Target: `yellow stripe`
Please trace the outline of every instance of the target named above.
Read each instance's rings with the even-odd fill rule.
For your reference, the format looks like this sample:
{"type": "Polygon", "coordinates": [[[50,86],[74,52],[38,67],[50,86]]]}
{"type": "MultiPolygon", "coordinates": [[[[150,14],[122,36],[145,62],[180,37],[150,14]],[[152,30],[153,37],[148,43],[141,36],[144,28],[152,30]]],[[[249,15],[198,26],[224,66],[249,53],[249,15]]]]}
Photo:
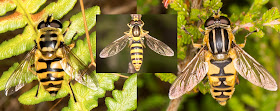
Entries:
{"type": "Polygon", "coordinates": [[[135,41],[139,41],[140,39],[140,37],[133,37],[132,39],[135,41]]]}
{"type": "Polygon", "coordinates": [[[44,90],[48,91],[57,91],[61,88],[57,88],[51,87],[44,90]]]}
{"type": "Polygon", "coordinates": [[[131,55],[131,58],[143,58],[143,55],[131,55]]]}
{"type": "Polygon", "coordinates": [[[39,82],[44,86],[48,86],[51,82],[53,85],[57,85],[62,84],[63,80],[59,81],[51,81],[43,82],[39,82]]]}
{"type": "Polygon", "coordinates": [[[141,63],[142,65],[142,60],[132,60],[132,63],[136,63],[137,64],[141,63]]]}
{"type": "Polygon", "coordinates": [[[132,53],[143,53],[143,50],[141,49],[133,49],[129,52],[132,53]]]}
{"type": "Polygon", "coordinates": [[[132,42],[131,47],[138,47],[136,46],[140,47],[143,47],[141,43],[133,43],[132,42]]]}

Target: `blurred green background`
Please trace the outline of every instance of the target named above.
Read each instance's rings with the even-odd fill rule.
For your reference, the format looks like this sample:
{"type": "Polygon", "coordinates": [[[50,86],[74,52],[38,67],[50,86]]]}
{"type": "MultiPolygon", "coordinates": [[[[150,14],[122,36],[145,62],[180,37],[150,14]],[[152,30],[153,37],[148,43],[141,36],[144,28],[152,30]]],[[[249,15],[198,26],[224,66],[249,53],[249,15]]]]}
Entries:
{"type": "MultiPolygon", "coordinates": [[[[160,55],[153,51],[147,46],[145,41],[146,48],[143,49],[143,62],[141,68],[139,72],[152,72],[150,73],[157,72],[173,72],[178,70],[176,66],[177,62],[177,57],[176,53],[177,49],[176,39],[177,29],[176,31],[177,24],[176,20],[177,15],[143,15],[142,18],[143,22],[145,23],[143,29],[150,32],[148,34],[159,40],[163,42],[173,49],[175,55],[172,57],[164,56],[160,55]]],[[[122,51],[115,55],[104,59],[99,57],[101,50],[110,44],[117,39],[123,36],[125,31],[130,30],[126,23],[129,23],[131,19],[130,15],[98,15],[97,18],[96,30],[97,38],[97,51],[96,55],[97,55],[96,61],[97,65],[97,72],[117,72],[126,73],[128,70],[128,63],[131,61],[130,56],[130,50],[128,44],[122,51]]]]}
{"type": "MultiPolygon", "coordinates": [[[[197,15],[201,16],[203,22],[213,14],[209,10],[213,9],[217,10],[217,7],[222,6],[221,12],[229,17],[233,25],[238,24],[239,20],[246,20],[244,16],[248,11],[254,15],[252,22],[257,22],[257,19],[260,19],[266,11],[274,7],[280,8],[280,0],[221,0],[222,4],[219,4],[220,0],[197,0],[203,2],[198,6],[204,9],[202,10],[194,10],[190,8],[194,0],[175,0],[176,4],[170,4],[168,10],[155,12],[158,13],[178,13],[181,17],[177,16],[178,30],[177,38],[178,42],[177,52],[178,60],[178,67],[181,68],[187,64],[191,59],[196,51],[190,46],[190,37],[182,32],[180,28],[182,24],[186,26],[195,37],[195,42],[201,43],[203,36],[199,33],[197,29],[199,25],[197,15]],[[204,8],[202,5],[205,1],[214,3],[208,7],[204,8]],[[209,13],[200,13],[202,12],[206,12],[207,9],[209,13]],[[184,6],[180,4],[184,2],[184,6]],[[177,7],[181,5],[183,7],[177,7]]],[[[208,89],[209,85],[206,79],[204,81],[206,84],[201,83],[198,85],[201,92],[186,94],[180,100],[171,103],[179,105],[178,111],[254,111],[280,111],[280,91],[269,91],[254,85],[240,76],[239,75],[240,84],[235,86],[235,91],[232,97],[225,106],[221,106],[212,97],[208,89]]],[[[277,82],[279,87],[280,59],[280,34],[275,30],[279,25],[275,25],[275,29],[268,26],[257,26],[265,34],[262,38],[259,32],[251,35],[247,38],[247,43],[244,49],[247,52],[268,70],[277,82]]],[[[169,82],[165,82],[159,77],[152,73],[148,74],[139,74],[138,79],[138,111],[165,111],[169,107],[170,109],[170,100],[168,96],[169,89],[171,85],[169,82]]],[[[151,0],[148,2],[144,2],[140,4],[137,4],[137,12],[144,13],[153,13],[154,7],[164,7],[160,0],[151,0]]],[[[241,28],[235,36],[237,43],[243,43],[245,35],[250,32],[241,28]]],[[[137,0],[140,1],[148,1],[150,0],[137,0]]],[[[174,77],[170,77],[170,78],[174,81],[174,77]]],[[[274,15],[278,17],[279,22],[279,15],[274,15]]],[[[176,75],[177,72],[172,72],[176,75]]]]}

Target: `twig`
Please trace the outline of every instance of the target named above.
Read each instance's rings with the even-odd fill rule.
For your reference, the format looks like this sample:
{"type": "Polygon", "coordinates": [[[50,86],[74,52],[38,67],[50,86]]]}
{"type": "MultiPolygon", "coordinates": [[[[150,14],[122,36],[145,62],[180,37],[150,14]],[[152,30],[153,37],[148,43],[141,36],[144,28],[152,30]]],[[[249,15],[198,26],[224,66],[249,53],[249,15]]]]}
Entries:
{"type": "Polygon", "coordinates": [[[182,96],[176,99],[173,99],[171,100],[167,109],[167,111],[177,111],[180,105],[182,98],[182,96]]]}
{"type": "Polygon", "coordinates": [[[79,0],[80,2],[81,9],[83,17],[84,24],[86,36],[89,49],[91,61],[91,64],[96,67],[96,63],[95,63],[92,51],[92,49],[90,41],[88,29],[85,15],[84,7],[83,0],[79,0]]]}
{"type": "Polygon", "coordinates": [[[59,103],[63,100],[64,96],[63,98],[59,98],[61,99],[53,105],[49,110],[50,111],[52,111],[57,105],[59,103]]]}
{"type": "Polygon", "coordinates": [[[129,76],[125,76],[117,73],[112,73],[112,74],[125,78],[129,78],[129,76]]]}

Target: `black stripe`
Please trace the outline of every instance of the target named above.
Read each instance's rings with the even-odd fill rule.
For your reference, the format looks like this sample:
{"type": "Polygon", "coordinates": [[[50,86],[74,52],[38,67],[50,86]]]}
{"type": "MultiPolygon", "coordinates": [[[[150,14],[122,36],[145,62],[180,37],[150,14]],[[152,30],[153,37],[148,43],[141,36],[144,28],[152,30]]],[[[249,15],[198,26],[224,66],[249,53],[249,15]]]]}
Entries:
{"type": "Polygon", "coordinates": [[[214,92],[231,92],[233,90],[214,90],[214,92]]]}
{"type": "Polygon", "coordinates": [[[232,86],[225,85],[222,81],[221,84],[218,86],[212,86],[215,88],[228,88],[232,86]]]}
{"type": "Polygon", "coordinates": [[[133,39],[132,44],[135,43],[141,43],[140,40],[136,41],[134,41],[133,39]]]}
{"type": "Polygon", "coordinates": [[[228,51],[229,49],[228,44],[229,46],[229,38],[227,30],[224,30],[224,34],[225,40],[224,42],[225,46],[225,51],[228,51]]]}
{"type": "Polygon", "coordinates": [[[209,33],[209,38],[210,50],[213,54],[214,52],[214,48],[215,50],[214,45],[213,36],[213,32],[212,29],[209,33]]]}
{"type": "Polygon", "coordinates": [[[143,64],[141,63],[132,63],[135,64],[143,64]]]}
{"type": "Polygon", "coordinates": [[[218,98],[229,98],[229,96],[224,95],[221,95],[217,96],[214,97],[218,98]]]}
{"type": "Polygon", "coordinates": [[[142,60],[142,58],[133,58],[130,60],[142,60]]]}
{"type": "Polygon", "coordinates": [[[53,33],[55,34],[51,34],[50,37],[57,37],[57,34],[53,33]]]}
{"type": "Polygon", "coordinates": [[[41,73],[49,71],[52,72],[60,72],[65,71],[63,69],[53,68],[48,68],[46,69],[42,69],[35,72],[40,73],[41,73]]]}
{"type": "Polygon", "coordinates": [[[55,84],[50,83],[50,85],[49,83],[47,87],[48,87],[61,88],[61,84],[53,85],[55,84]]]}
{"type": "Polygon", "coordinates": [[[50,94],[55,94],[55,95],[59,92],[57,91],[49,91],[50,94]]]}
{"type": "Polygon", "coordinates": [[[45,36],[43,33],[40,37],[40,38],[44,38],[45,36]]]}
{"type": "Polygon", "coordinates": [[[133,53],[130,54],[132,55],[143,55],[143,53],[137,52],[133,53]]]}
{"type": "Polygon", "coordinates": [[[50,41],[40,41],[39,44],[41,48],[46,47],[50,47],[54,48],[56,45],[57,44],[57,40],[54,40],[50,41]]]}
{"type": "Polygon", "coordinates": [[[37,61],[42,62],[51,63],[57,61],[59,61],[63,58],[58,57],[51,60],[48,60],[40,59],[37,61]]]}
{"type": "Polygon", "coordinates": [[[139,46],[135,46],[130,48],[131,50],[134,49],[142,49],[144,48],[139,46]]]}
{"type": "Polygon", "coordinates": [[[224,30],[220,28],[215,28],[215,36],[216,44],[216,48],[218,52],[218,53],[222,53],[223,46],[223,42],[222,37],[223,37],[221,33],[221,30],[224,30]]]}

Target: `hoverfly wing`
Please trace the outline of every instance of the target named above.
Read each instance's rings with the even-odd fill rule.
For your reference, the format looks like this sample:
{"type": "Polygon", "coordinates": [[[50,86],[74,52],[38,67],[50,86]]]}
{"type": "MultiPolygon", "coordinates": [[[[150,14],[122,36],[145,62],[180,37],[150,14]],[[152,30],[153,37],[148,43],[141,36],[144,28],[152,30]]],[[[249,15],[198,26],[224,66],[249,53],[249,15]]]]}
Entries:
{"type": "Polygon", "coordinates": [[[99,56],[102,58],[106,58],[114,55],[118,53],[122,50],[123,50],[126,45],[128,41],[129,40],[127,35],[125,35],[120,38],[116,40],[109,45],[104,48],[101,52],[99,56]]]}
{"type": "Polygon", "coordinates": [[[271,91],[276,91],[277,89],[277,84],[275,80],[274,79],[265,68],[252,57],[242,49],[238,46],[235,43],[233,49],[236,51],[237,57],[233,62],[234,62],[234,66],[237,71],[241,76],[249,81],[255,85],[271,91]]]}
{"type": "Polygon", "coordinates": [[[25,58],[14,71],[9,78],[5,86],[5,94],[6,96],[10,95],[19,90],[27,83],[31,82],[37,78],[30,70],[34,71],[35,73],[35,67],[31,67],[33,64],[34,66],[35,56],[35,52],[36,48],[34,47],[25,57],[25,58]]]}
{"type": "Polygon", "coordinates": [[[98,86],[98,81],[95,76],[92,69],[89,69],[78,57],[78,56],[73,53],[69,47],[65,45],[65,46],[62,47],[63,57],[64,57],[61,62],[62,66],[62,67],[67,74],[71,77],[73,78],[78,82],[91,89],[96,90],[98,86]]]}
{"type": "Polygon", "coordinates": [[[207,72],[208,72],[208,65],[206,61],[205,63],[205,51],[204,46],[198,53],[187,65],[176,79],[172,85],[169,91],[169,98],[171,99],[175,99],[181,96],[187,92],[187,91],[191,91],[197,84],[201,82],[201,80],[205,77],[207,72]]]}
{"type": "Polygon", "coordinates": [[[159,40],[157,40],[157,39],[153,37],[148,34],[146,34],[145,38],[147,39],[146,42],[149,48],[153,50],[155,52],[161,55],[166,56],[174,56],[174,53],[172,49],[164,43],[159,40]]]}

